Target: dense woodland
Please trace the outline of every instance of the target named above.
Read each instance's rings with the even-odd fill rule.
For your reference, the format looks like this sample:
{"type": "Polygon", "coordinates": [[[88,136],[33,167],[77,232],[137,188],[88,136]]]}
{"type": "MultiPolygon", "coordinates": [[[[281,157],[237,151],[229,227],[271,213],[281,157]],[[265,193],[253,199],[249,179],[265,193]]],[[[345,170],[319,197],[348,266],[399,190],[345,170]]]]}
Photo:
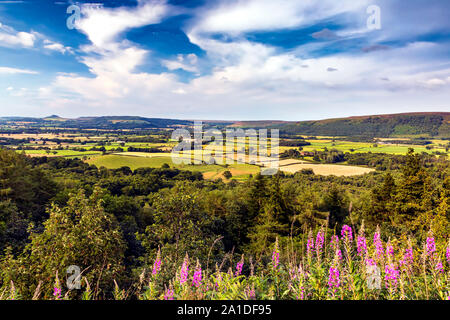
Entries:
{"type": "MultiPolygon", "coordinates": [[[[450,164],[443,158],[415,154],[412,149],[406,156],[397,157],[395,168],[355,177],[316,176],[308,170],[287,176],[280,174],[268,177],[257,175],[242,183],[203,180],[202,174],[163,167],[159,169],[143,168],[132,171],[127,167],[113,170],[91,166],[77,159],[51,158],[30,158],[11,150],[1,149],[0,157],[0,289],[7,290],[13,280],[15,290],[24,298],[31,298],[37,287],[41,288],[44,298],[50,298],[57,271],[62,280],[68,265],[79,265],[84,271],[84,278],[94,287],[95,298],[110,299],[119,288],[134,288],[144,270],[152,270],[155,257],[164,256],[164,267],[160,277],[161,285],[168,282],[187,256],[196,258],[204,269],[213,271],[218,265],[226,271],[244,258],[244,274],[261,269],[270,261],[274,243],[279,243],[282,259],[289,251],[304,252],[308,234],[321,230],[329,236],[339,232],[344,224],[358,229],[364,223],[366,232],[374,232],[379,225],[384,242],[394,238],[412,236],[418,243],[424,241],[431,231],[437,242],[445,244],[450,233],[450,164]]],[[[75,299],[80,293],[73,291],[69,295],[75,299]]],[[[138,297],[132,294],[128,298],[138,297]]]]}
{"type": "Polygon", "coordinates": [[[275,127],[279,128],[281,134],[304,134],[315,135],[338,136],[379,137],[385,137],[403,135],[424,135],[450,137],[449,113],[412,113],[410,114],[402,114],[374,116],[355,117],[317,121],[307,121],[277,125],[275,127]]]}

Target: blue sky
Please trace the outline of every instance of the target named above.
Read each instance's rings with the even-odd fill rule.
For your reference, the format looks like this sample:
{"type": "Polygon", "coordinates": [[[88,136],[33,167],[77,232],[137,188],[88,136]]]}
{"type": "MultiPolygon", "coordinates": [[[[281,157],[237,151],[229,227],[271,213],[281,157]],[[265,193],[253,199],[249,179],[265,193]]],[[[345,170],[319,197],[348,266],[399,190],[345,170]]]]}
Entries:
{"type": "Polygon", "coordinates": [[[138,115],[142,116],[193,119],[257,120],[262,119],[305,120],[371,114],[425,111],[450,111],[450,2],[438,0],[202,0],[132,0],[82,1],[11,0],[0,2],[0,116],[44,116],[55,114],[65,117],[96,115],[138,115]],[[73,4],[81,11],[74,30],[67,28],[68,8],[73,4]]]}

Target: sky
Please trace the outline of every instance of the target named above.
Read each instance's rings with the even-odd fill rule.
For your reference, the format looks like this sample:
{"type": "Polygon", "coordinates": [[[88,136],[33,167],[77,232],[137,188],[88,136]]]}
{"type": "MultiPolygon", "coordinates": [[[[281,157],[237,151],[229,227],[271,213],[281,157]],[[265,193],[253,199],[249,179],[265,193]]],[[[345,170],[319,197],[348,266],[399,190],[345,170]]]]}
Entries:
{"type": "Polygon", "coordinates": [[[64,117],[116,115],[129,115],[183,119],[224,120],[312,120],[350,116],[409,112],[450,111],[450,0],[160,0],[52,1],[43,0],[0,1],[0,116],[26,116],[41,117],[55,114],[64,117]]]}

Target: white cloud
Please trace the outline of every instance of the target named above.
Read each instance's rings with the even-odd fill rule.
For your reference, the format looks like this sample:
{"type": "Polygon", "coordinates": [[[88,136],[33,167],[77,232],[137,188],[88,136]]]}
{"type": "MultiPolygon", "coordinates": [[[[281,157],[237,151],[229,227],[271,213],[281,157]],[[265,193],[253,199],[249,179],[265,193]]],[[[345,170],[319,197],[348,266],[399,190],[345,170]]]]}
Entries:
{"type": "Polygon", "coordinates": [[[36,38],[35,34],[21,31],[19,32],[12,28],[8,26],[4,25],[0,23],[0,45],[9,47],[16,46],[28,47],[33,47],[35,42],[36,38]]]}
{"type": "Polygon", "coordinates": [[[185,56],[181,54],[177,56],[177,60],[162,60],[162,64],[168,69],[172,71],[173,70],[181,69],[190,72],[198,72],[198,69],[196,65],[198,60],[197,56],[194,54],[189,54],[185,56]]]}
{"type": "Polygon", "coordinates": [[[0,67],[0,74],[38,74],[38,72],[30,70],[24,69],[13,68],[7,67],[0,67]]]}
{"type": "Polygon", "coordinates": [[[320,0],[322,1],[310,0],[295,1],[291,0],[257,0],[235,1],[223,1],[220,5],[208,10],[201,11],[198,17],[199,22],[192,27],[191,32],[222,32],[236,34],[243,32],[262,30],[272,30],[290,28],[310,24],[316,21],[342,13],[361,9],[367,7],[369,0],[363,0],[358,1],[350,0],[320,0]]]}
{"type": "Polygon", "coordinates": [[[163,17],[167,15],[168,11],[168,7],[164,2],[144,1],[139,1],[139,5],[135,8],[122,7],[116,8],[100,8],[87,5],[82,5],[82,12],[83,18],[77,22],[77,28],[82,32],[87,35],[90,41],[99,48],[108,48],[109,44],[113,43],[120,34],[125,31],[132,28],[140,27],[160,22],[163,17]]]}
{"type": "MultiPolygon", "coordinates": [[[[279,114],[278,118],[299,119],[309,112],[313,113],[332,108],[350,112],[359,106],[391,108],[399,103],[410,108],[424,106],[424,101],[430,109],[449,98],[448,81],[442,83],[450,74],[450,70],[442,67],[445,60],[423,58],[428,54],[445,51],[442,45],[424,42],[414,42],[405,47],[386,50],[368,50],[354,54],[337,54],[320,57],[306,58],[319,46],[307,44],[285,53],[268,45],[245,40],[240,34],[252,30],[269,30],[309,24],[345,11],[355,10],[363,2],[347,1],[284,1],[245,1],[226,2],[221,7],[205,10],[198,14],[196,23],[189,27],[188,38],[205,51],[208,62],[214,66],[208,74],[201,75],[187,83],[182,82],[172,73],[152,74],[138,71],[138,67],[152,59],[151,53],[119,37],[122,32],[132,28],[157,22],[170,13],[164,5],[157,4],[154,11],[147,9],[155,5],[143,0],[138,6],[148,8],[139,14],[134,8],[102,9],[92,9],[83,20],[81,31],[88,35],[93,44],[80,49],[86,54],[80,61],[89,67],[92,77],[64,74],[58,75],[50,90],[55,99],[48,101],[52,106],[60,105],[66,108],[83,108],[84,112],[101,114],[113,110],[122,114],[126,113],[193,118],[203,115],[219,118],[240,118],[254,112],[254,119],[271,118],[279,114]],[[208,35],[214,32],[229,33],[229,38],[224,42],[208,35]],[[259,9],[248,15],[257,4],[259,9]],[[104,30],[106,26],[111,26],[111,30],[104,30]],[[433,96],[428,95],[432,88],[433,96]],[[68,99],[67,94],[74,95],[68,99]]],[[[204,63],[194,54],[178,55],[176,59],[160,61],[170,71],[181,69],[196,73],[204,63]]]]}
{"type": "Polygon", "coordinates": [[[56,42],[51,41],[51,40],[46,39],[45,38],[43,47],[46,49],[59,52],[62,54],[69,53],[73,53],[73,52],[72,48],[64,46],[63,44],[56,42]]]}

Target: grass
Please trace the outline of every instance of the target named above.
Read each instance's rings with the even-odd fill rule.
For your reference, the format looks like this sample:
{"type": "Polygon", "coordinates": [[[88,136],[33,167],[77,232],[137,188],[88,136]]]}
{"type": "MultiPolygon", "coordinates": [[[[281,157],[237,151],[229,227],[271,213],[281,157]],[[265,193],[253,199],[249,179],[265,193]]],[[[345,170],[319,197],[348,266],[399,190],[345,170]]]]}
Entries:
{"type": "Polygon", "coordinates": [[[133,170],[144,167],[159,168],[164,164],[168,164],[170,167],[185,170],[193,171],[202,173],[206,179],[212,179],[223,178],[223,172],[228,170],[232,173],[233,177],[239,180],[246,179],[251,174],[255,174],[259,172],[260,168],[256,166],[247,164],[233,164],[228,166],[228,167],[220,165],[198,165],[176,164],[173,163],[170,154],[166,153],[143,153],[125,153],[121,154],[116,154],[93,157],[87,160],[87,163],[96,165],[98,167],[103,166],[110,169],[120,168],[121,167],[126,166],[133,170]]]}

